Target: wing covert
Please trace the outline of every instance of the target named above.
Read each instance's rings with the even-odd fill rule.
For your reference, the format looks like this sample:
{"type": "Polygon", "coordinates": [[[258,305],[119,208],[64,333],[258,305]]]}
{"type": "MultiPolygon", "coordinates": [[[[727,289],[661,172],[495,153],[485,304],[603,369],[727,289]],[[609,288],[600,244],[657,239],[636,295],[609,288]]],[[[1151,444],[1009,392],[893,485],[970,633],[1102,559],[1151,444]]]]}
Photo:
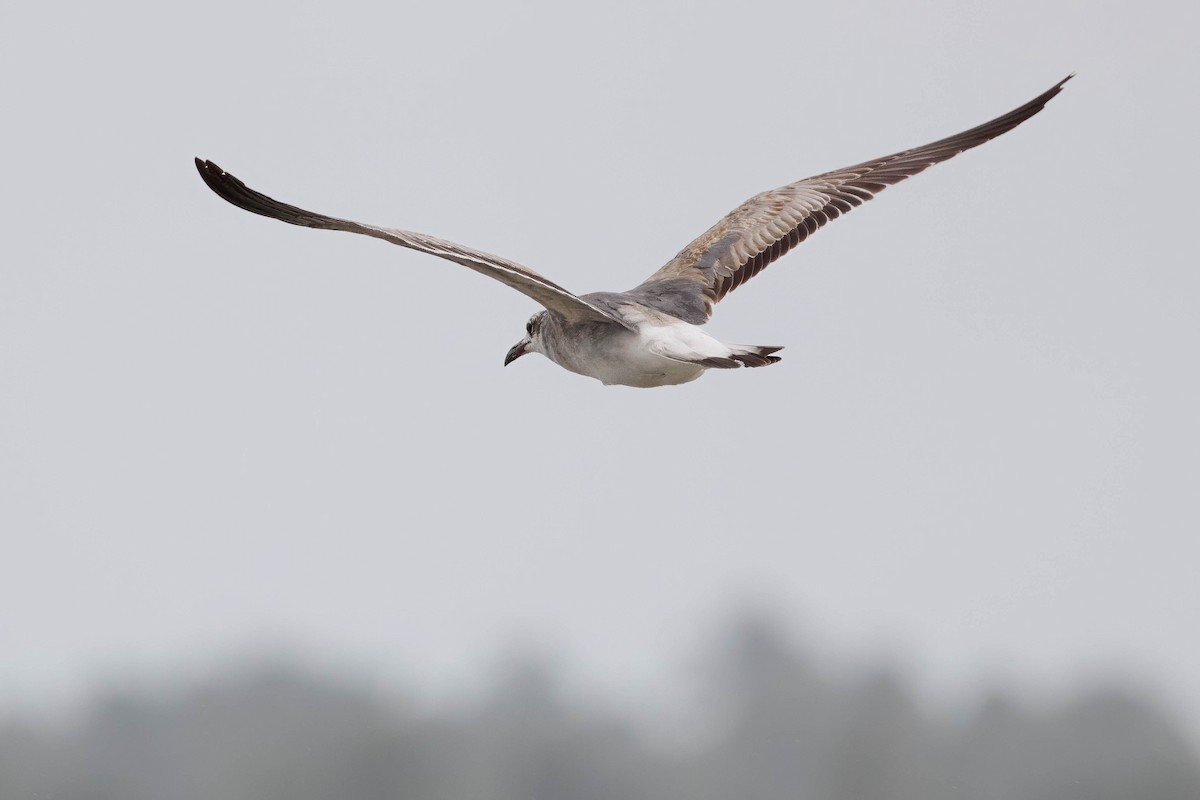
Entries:
{"type": "Polygon", "coordinates": [[[318,229],[343,231],[365,235],[450,260],[494,279],[528,296],[552,312],[572,321],[605,321],[629,327],[625,322],[582,299],[528,268],[506,259],[420,233],[369,225],[316,213],[278,201],[252,189],[211,161],[195,158],[196,166],[205,183],[218,195],[230,203],[251,212],[296,225],[318,229]]]}
{"type": "Polygon", "coordinates": [[[1059,93],[1072,74],[1031,101],[998,118],[952,136],[921,146],[822,174],[758,194],[729,213],[630,293],[694,324],[703,324],[719,301],[831,221],[866,202],[888,187],[1009,131],[1041,111],[1045,104],[1059,93]]]}

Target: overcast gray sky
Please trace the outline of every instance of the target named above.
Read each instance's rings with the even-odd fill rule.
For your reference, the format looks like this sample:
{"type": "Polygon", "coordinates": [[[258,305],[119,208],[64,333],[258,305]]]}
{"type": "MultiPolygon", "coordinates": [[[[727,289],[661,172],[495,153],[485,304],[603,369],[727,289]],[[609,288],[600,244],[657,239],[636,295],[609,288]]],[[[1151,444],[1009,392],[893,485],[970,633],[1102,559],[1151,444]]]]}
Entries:
{"type": "Polygon", "coordinates": [[[4,9],[0,31],[4,165],[0,274],[0,692],[8,703],[59,699],[112,675],[152,676],[279,642],[453,692],[513,638],[571,653],[586,682],[647,687],[737,600],[771,604],[793,625],[849,651],[900,651],[924,683],[955,695],[1001,676],[1050,690],[1112,674],[1131,676],[1181,705],[1200,731],[1197,356],[1196,8],[1184,4],[1039,2],[968,6],[948,1],[885,6],[773,2],[596,4],[382,3],[27,4],[4,9]],[[1012,133],[909,181],[826,229],[719,306],[710,331],[725,341],[787,345],[781,365],[659,390],[607,388],[534,357],[500,367],[535,306],[523,296],[449,263],[359,237],[296,229],[231,208],[204,188],[190,159],[208,157],[270,195],[320,211],[430,233],[513,258],[578,292],[632,287],[744,198],[769,187],[952,134],[1022,104],[1073,70],[1079,75],[1043,113],[1012,133]]]}

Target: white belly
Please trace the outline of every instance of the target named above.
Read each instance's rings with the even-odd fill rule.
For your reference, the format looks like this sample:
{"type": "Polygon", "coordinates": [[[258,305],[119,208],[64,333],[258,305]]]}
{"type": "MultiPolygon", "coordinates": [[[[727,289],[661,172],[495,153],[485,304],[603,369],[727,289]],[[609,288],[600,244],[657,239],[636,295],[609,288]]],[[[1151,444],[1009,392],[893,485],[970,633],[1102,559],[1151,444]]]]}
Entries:
{"type": "Polygon", "coordinates": [[[729,354],[729,348],[705,333],[698,327],[672,317],[655,313],[638,319],[637,333],[621,330],[600,338],[586,338],[572,342],[572,346],[560,353],[548,348],[546,355],[561,366],[573,372],[595,378],[605,384],[648,388],[686,383],[700,377],[706,368],[690,361],[729,354]]]}

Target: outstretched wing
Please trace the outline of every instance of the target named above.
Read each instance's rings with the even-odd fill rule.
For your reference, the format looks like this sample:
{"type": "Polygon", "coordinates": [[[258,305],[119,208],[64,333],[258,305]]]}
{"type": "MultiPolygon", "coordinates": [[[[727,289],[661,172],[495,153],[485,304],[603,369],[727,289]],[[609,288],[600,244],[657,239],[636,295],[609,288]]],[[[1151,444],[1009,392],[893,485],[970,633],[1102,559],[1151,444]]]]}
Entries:
{"type": "Polygon", "coordinates": [[[550,311],[572,322],[595,321],[612,322],[628,328],[627,324],[536,273],[512,261],[419,233],[379,227],[322,215],[279,202],[248,187],[240,180],[214,163],[195,158],[196,167],[207,185],[218,195],[232,204],[249,211],[296,225],[319,229],[345,231],[370,236],[452,261],[495,279],[533,299],[550,311]]]}
{"type": "Polygon", "coordinates": [[[1038,97],[1003,116],[953,136],[926,145],[806,179],[754,196],[726,216],[629,294],[694,324],[703,324],[712,313],[713,305],[830,221],[866,202],[884,189],[945,160],[1007,132],[1039,112],[1072,76],[1067,77],[1038,97]]]}

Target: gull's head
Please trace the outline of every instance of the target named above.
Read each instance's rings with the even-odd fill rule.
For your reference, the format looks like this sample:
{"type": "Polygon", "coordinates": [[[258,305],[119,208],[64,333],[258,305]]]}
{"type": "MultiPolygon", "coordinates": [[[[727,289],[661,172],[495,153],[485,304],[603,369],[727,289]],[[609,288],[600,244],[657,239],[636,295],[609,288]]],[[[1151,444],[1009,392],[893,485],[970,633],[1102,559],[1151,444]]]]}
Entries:
{"type": "Polygon", "coordinates": [[[504,365],[506,366],[520,357],[530,352],[542,352],[541,335],[543,322],[548,314],[545,310],[532,316],[526,324],[526,336],[509,350],[505,358],[504,365]]]}

